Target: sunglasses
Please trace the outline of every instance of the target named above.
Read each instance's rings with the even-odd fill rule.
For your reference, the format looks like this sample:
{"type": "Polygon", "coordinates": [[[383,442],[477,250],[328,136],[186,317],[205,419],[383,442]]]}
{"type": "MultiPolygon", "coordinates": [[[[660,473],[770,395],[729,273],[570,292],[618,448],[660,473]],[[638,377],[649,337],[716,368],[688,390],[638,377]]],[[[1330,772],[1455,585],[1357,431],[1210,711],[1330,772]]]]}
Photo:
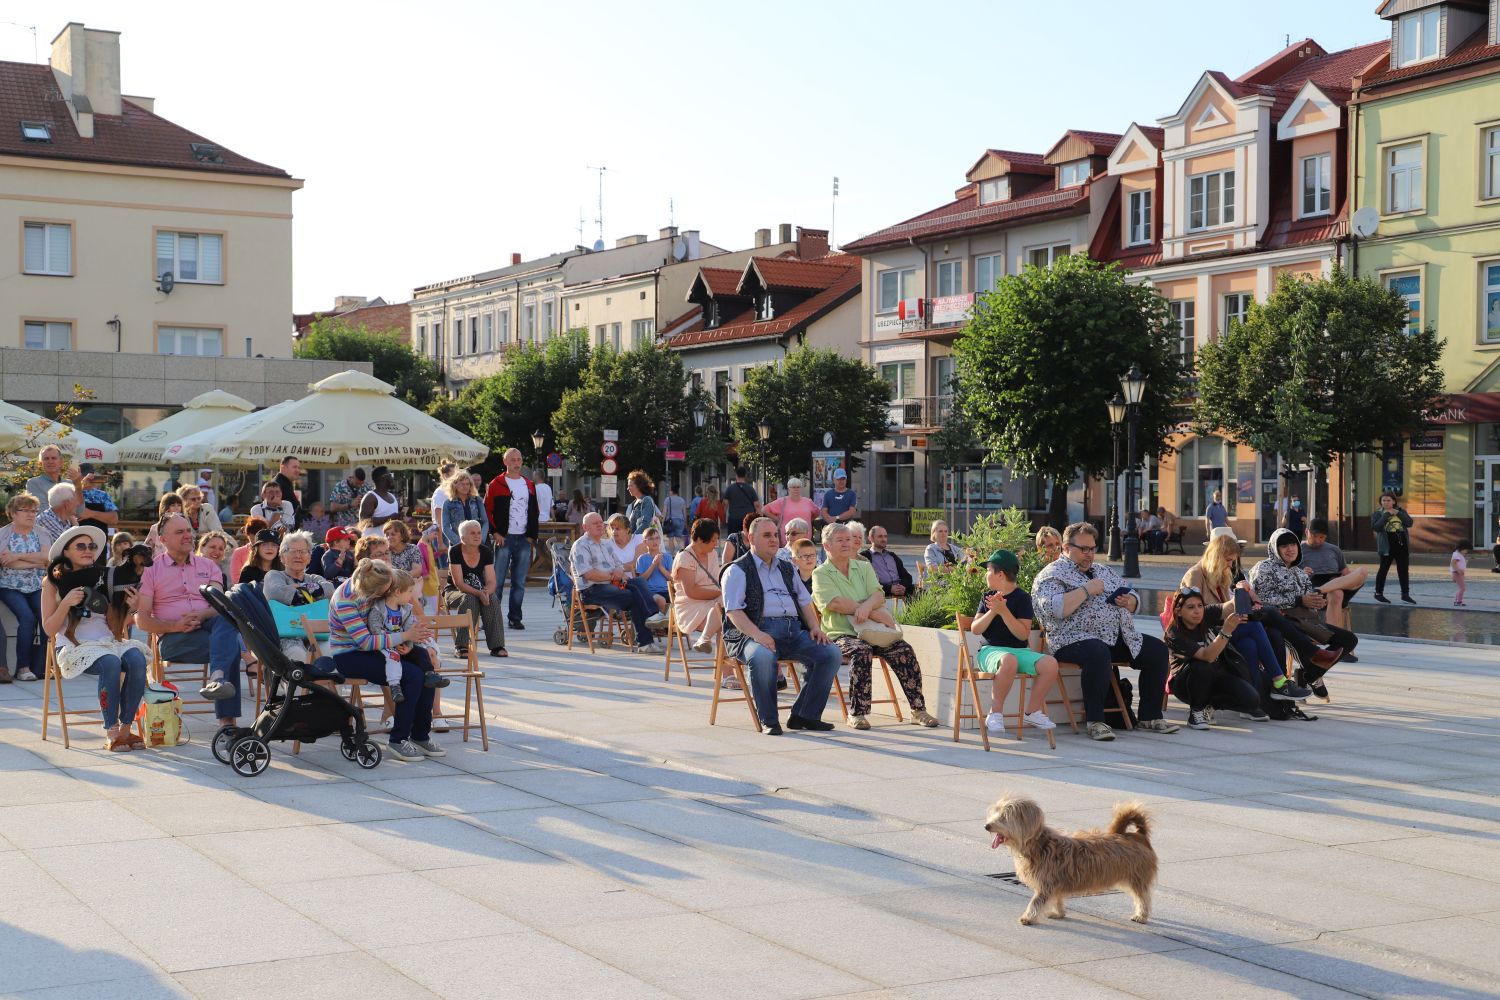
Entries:
{"type": "Polygon", "coordinates": [[[1202,591],[1198,588],[1185,586],[1180,588],[1177,593],[1181,598],[1196,597],[1202,598],[1202,591]]]}
{"type": "Polygon", "coordinates": [[[90,541],[81,541],[74,544],[73,548],[86,551],[95,551],[99,548],[96,544],[90,541]]]}

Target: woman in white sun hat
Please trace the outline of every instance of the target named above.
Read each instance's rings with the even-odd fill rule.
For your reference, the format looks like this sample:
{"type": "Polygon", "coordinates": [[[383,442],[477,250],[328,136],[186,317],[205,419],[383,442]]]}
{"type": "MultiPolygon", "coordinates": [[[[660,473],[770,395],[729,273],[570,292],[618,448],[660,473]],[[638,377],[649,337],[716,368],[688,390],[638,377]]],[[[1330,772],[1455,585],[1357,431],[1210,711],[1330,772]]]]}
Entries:
{"type": "MultiPolygon", "coordinates": [[[[56,661],[63,678],[70,679],[84,673],[96,674],[108,751],[125,752],[145,745],[129,728],[145,691],[148,648],[138,641],[116,639],[110,631],[106,613],[110,603],[102,585],[104,565],[98,558],[106,543],[103,531],[90,525],[66,529],[50,547],[48,568],[43,582],[41,602],[43,630],[56,642],[56,661]]],[[[135,588],[127,589],[127,615],[135,610],[135,588]]]]}

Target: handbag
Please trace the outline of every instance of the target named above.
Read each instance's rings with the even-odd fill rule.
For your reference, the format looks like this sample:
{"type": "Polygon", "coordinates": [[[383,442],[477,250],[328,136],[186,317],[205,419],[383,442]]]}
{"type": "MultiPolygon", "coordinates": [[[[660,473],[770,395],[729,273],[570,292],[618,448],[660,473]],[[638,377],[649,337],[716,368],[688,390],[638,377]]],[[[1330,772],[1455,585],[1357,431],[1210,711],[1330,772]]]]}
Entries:
{"type": "Polygon", "coordinates": [[[892,626],[869,619],[863,622],[855,622],[850,618],[851,624],[859,638],[874,649],[886,649],[903,638],[903,632],[899,624],[892,626]]]}
{"type": "Polygon", "coordinates": [[[1333,634],[1321,619],[1318,612],[1299,604],[1282,612],[1283,616],[1291,620],[1310,639],[1319,644],[1326,644],[1333,638],[1333,634]]]}
{"type": "Polygon", "coordinates": [[[148,747],[174,747],[188,742],[188,736],[183,726],[181,712],[182,703],[175,686],[168,682],[148,682],[142,702],[136,717],[142,722],[145,742],[148,747]]]}

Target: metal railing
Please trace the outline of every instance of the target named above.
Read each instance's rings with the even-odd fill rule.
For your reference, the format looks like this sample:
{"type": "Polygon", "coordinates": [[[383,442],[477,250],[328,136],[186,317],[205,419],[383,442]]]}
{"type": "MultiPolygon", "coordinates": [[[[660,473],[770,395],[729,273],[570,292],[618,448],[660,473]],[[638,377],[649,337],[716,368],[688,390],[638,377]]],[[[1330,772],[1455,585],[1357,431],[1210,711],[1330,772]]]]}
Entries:
{"type": "Polygon", "coordinates": [[[952,415],[954,406],[952,393],[917,397],[909,397],[891,401],[891,420],[907,428],[930,428],[943,426],[952,415]]]}

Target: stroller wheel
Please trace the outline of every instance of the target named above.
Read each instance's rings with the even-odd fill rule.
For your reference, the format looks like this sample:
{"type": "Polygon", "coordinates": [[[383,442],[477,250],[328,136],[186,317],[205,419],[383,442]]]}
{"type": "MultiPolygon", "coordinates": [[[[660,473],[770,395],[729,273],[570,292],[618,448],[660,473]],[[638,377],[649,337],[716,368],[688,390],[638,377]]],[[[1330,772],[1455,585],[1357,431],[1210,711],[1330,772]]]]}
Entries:
{"type": "Polygon", "coordinates": [[[230,750],[235,740],[248,731],[234,725],[224,725],[216,732],[211,743],[211,750],[215,758],[221,763],[226,765],[230,763],[230,750]]]}
{"type": "Polygon", "coordinates": [[[270,757],[268,743],[255,735],[249,735],[236,740],[230,750],[230,763],[235,772],[243,776],[251,777],[259,775],[269,766],[270,757]]]}
{"type": "Polygon", "coordinates": [[[345,738],[341,740],[340,751],[345,759],[352,762],[356,760],[357,750],[357,746],[352,739],[345,738]]]}
{"type": "Polygon", "coordinates": [[[567,645],[567,633],[566,628],[560,627],[554,631],[552,638],[555,644],[562,646],[567,645]]]}
{"type": "Polygon", "coordinates": [[[383,754],[379,745],[367,739],[357,747],[354,759],[359,766],[364,769],[373,769],[380,764],[383,754]]]}

